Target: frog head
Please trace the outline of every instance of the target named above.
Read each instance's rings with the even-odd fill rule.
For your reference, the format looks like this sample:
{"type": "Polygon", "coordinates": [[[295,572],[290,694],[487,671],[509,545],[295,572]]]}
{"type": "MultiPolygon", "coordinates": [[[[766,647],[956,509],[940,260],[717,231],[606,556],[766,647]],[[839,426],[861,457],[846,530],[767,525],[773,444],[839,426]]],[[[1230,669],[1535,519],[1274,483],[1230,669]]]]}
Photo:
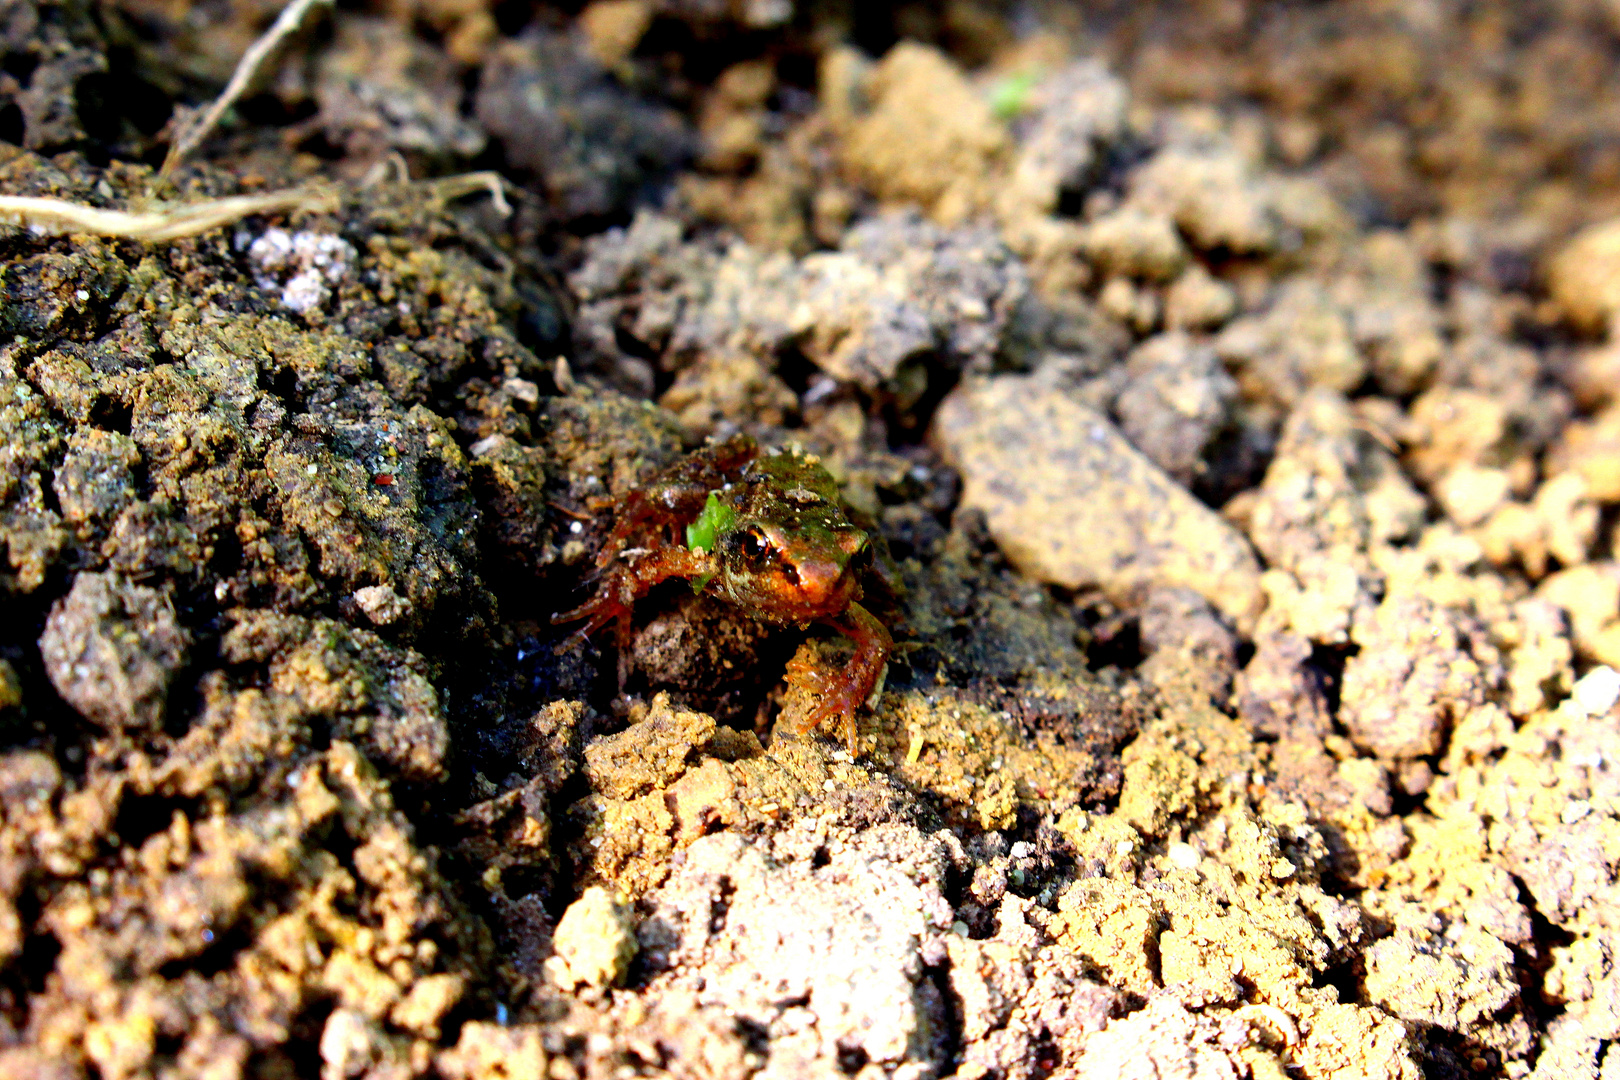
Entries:
{"type": "Polygon", "coordinates": [[[715,590],[758,617],[780,623],[804,623],[841,614],[858,594],[858,569],[869,546],[868,535],[846,519],[835,506],[792,508],[740,517],[717,538],[719,570],[714,580],[715,590]]]}

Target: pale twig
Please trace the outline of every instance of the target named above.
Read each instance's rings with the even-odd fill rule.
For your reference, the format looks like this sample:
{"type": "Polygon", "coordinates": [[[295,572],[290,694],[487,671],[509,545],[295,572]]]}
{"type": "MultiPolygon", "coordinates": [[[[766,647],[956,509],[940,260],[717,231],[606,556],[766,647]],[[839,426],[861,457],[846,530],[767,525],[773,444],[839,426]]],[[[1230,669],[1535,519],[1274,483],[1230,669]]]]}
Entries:
{"type": "Polygon", "coordinates": [[[159,182],[166,181],[178,165],[206,138],[224,114],[248,89],[259,68],[283,40],[295,32],[309,10],[318,4],[329,4],[333,0],[291,0],[268,30],[251,45],[239,61],[225,89],[199,118],[180,124],[159,173],[159,182]]]}
{"type": "Polygon", "coordinates": [[[391,150],[382,158],[373,163],[359,181],[357,185],[360,190],[368,190],[390,183],[406,184],[410,182],[409,167],[402,154],[396,150],[391,150]]]}
{"type": "Polygon", "coordinates": [[[449,201],[482,190],[489,194],[492,204],[503,217],[512,215],[512,207],[504,195],[508,183],[499,173],[487,170],[416,182],[439,199],[449,201]]]}
{"type": "Polygon", "coordinates": [[[165,242],[195,236],[254,214],[267,214],[292,210],[335,211],[339,202],[333,192],[304,188],[253,195],[218,198],[137,213],[92,207],[51,198],[0,195],[0,220],[55,233],[76,233],[155,242],[165,242]]]}

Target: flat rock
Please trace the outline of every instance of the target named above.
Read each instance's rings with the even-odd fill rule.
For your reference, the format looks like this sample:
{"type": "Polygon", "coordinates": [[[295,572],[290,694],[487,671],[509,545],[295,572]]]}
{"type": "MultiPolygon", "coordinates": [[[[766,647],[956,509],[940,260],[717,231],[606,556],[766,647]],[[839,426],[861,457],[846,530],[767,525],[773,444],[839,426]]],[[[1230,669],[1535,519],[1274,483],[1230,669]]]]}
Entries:
{"type": "Polygon", "coordinates": [[[962,506],[983,510],[995,540],[1020,572],[1069,589],[1096,586],[1127,600],[1151,585],[1179,585],[1195,590],[1246,630],[1262,605],[1259,560],[1238,532],[1131,446],[1104,416],[1033,378],[1010,376],[963,384],[942,403],[934,424],[933,441],[963,477],[962,506]]]}

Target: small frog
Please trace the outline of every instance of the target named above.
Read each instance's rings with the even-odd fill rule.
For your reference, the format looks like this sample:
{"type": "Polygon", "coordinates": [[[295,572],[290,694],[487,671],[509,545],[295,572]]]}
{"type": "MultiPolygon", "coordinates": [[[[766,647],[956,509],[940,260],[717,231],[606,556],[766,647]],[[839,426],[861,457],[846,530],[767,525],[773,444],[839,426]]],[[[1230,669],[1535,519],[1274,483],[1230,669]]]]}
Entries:
{"type": "Polygon", "coordinates": [[[853,641],[856,651],[841,674],[821,681],[827,692],[818,706],[790,728],[798,735],[812,730],[822,722],[838,716],[853,755],[858,752],[854,711],[875,693],[895,644],[888,631],[861,603],[860,572],[872,563],[872,540],[844,514],[835,481],[813,456],[798,451],[764,452],[751,437],[741,434],[691,453],[616,502],[614,526],[597,559],[602,581],[592,600],[553,617],[553,622],[586,621],[577,633],[585,635],[616,619],[621,643],[627,640],[632,605],[663,580],[690,579],[694,592],[717,595],[764,622],[805,627],[813,623],[827,625],[853,641]]]}

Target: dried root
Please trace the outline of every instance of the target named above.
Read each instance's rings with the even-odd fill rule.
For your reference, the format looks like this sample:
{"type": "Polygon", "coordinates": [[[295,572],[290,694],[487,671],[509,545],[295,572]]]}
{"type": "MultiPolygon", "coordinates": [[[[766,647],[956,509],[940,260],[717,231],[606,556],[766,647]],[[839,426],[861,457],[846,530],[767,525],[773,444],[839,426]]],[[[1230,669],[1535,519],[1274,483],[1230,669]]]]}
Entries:
{"type": "Polygon", "coordinates": [[[482,191],[487,192],[495,208],[503,217],[511,215],[512,209],[504,194],[509,183],[495,171],[480,171],[416,182],[433,197],[443,201],[449,201],[482,191]]]}
{"type": "MultiPolygon", "coordinates": [[[[232,196],[135,212],[98,208],[53,198],[0,195],[0,221],[47,233],[86,234],[161,243],[196,236],[255,214],[294,212],[335,212],[339,204],[339,192],[329,188],[305,187],[254,195],[232,196]]],[[[507,216],[512,209],[504,194],[506,183],[497,173],[485,171],[415,182],[433,198],[446,201],[486,191],[499,212],[507,216]]]]}
{"type": "Polygon", "coordinates": [[[239,61],[224,91],[199,117],[180,124],[159,172],[159,181],[166,181],[183,160],[211,133],[225,113],[249,88],[260,67],[283,41],[296,31],[309,11],[315,6],[329,4],[333,0],[291,0],[268,30],[251,45],[239,61]]]}
{"type": "Polygon", "coordinates": [[[328,212],[337,209],[337,198],[334,192],[309,189],[291,189],[259,195],[234,196],[166,207],[143,212],[120,211],[87,206],[58,199],[0,195],[0,220],[51,233],[78,233],[155,242],[166,242],[198,235],[253,215],[299,210],[328,212]]]}

